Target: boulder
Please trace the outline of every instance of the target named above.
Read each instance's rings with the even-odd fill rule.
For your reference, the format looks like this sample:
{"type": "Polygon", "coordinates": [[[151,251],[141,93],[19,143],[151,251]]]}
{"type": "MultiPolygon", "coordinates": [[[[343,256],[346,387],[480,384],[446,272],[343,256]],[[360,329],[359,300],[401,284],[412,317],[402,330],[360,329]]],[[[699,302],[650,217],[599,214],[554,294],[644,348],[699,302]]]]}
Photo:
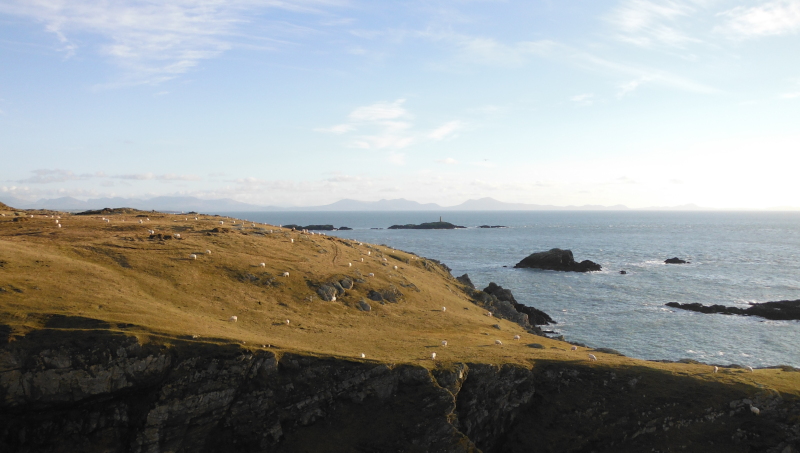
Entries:
{"type": "Polygon", "coordinates": [[[322,284],[317,290],[318,295],[325,301],[332,301],[337,294],[337,289],[333,285],[327,284],[322,284]]]}
{"type": "Polygon", "coordinates": [[[358,310],[362,311],[369,312],[371,311],[371,307],[366,301],[362,299],[357,304],[357,306],[358,310]]]}
{"type": "Polygon", "coordinates": [[[564,250],[557,248],[544,252],[537,252],[530,255],[515,265],[514,268],[532,268],[561,271],[579,272],[600,271],[602,266],[589,260],[585,260],[579,263],[575,261],[571,250],[564,250]]]}
{"type": "Polygon", "coordinates": [[[346,277],[339,282],[342,288],[346,289],[345,290],[354,288],[353,287],[353,280],[350,280],[352,279],[346,277]]]}
{"type": "Polygon", "coordinates": [[[464,275],[457,277],[456,276],[456,280],[463,284],[472,289],[476,289],[475,285],[473,283],[469,277],[466,273],[464,275]]]}
{"type": "Polygon", "coordinates": [[[663,262],[666,264],[687,264],[688,262],[679,258],[675,257],[667,259],[663,262]]]}

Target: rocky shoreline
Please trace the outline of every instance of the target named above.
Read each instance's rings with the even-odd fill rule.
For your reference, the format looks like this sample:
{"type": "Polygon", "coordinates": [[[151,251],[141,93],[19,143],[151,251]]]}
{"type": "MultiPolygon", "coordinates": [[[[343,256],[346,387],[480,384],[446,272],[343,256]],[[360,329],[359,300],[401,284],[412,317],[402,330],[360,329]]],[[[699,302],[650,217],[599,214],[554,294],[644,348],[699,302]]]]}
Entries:
{"type": "Polygon", "coordinates": [[[671,302],[664,305],[674,308],[708,314],[740,315],[743,316],[756,316],[772,320],[800,320],[800,300],[784,300],[780,301],[751,304],[747,309],[725,306],[717,304],[713,305],[705,305],[698,303],[687,303],[683,304],[675,302],[671,302]]]}

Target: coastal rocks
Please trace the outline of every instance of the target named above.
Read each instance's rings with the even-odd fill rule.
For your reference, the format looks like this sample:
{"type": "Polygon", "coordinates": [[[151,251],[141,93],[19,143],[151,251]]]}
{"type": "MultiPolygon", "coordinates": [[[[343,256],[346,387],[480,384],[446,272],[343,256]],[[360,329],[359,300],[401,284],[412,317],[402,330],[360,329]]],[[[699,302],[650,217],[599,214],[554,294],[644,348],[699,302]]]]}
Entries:
{"type": "Polygon", "coordinates": [[[482,225],[477,228],[488,229],[503,228],[507,228],[506,226],[498,225],[482,225]]]}
{"type": "Polygon", "coordinates": [[[800,320],[800,300],[789,301],[789,300],[752,304],[746,309],[735,307],[730,307],[717,304],[708,306],[697,303],[689,303],[683,304],[675,302],[666,303],[666,306],[686,310],[709,314],[741,315],[744,316],[757,316],[772,320],[800,320]]]}
{"type": "Polygon", "coordinates": [[[667,259],[663,262],[666,264],[690,264],[688,261],[675,257],[667,259]]]}
{"type": "Polygon", "coordinates": [[[465,285],[469,288],[473,289],[477,289],[469,277],[468,274],[464,274],[464,275],[457,277],[456,276],[456,280],[465,285]]]}
{"type": "Polygon", "coordinates": [[[602,266],[589,260],[585,260],[581,262],[575,261],[571,250],[564,250],[557,248],[544,252],[537,252],[530,255],[515,265],[514,268],[532,268],[548,270],[576,272],[581,272],[600,271],[602,266]]]}
{"type": "Polygon", "coordinates": [[[546,313],[533,307],[524,305],[517,302],[511,291],[500,286],[493,282],[490,282],[488,286],[483,291],[496,297],[502,301],[507,301],[511,303],[515,310],[528,316],[529,324],[538,325],[556,324],[556,322],[546,313]]]}

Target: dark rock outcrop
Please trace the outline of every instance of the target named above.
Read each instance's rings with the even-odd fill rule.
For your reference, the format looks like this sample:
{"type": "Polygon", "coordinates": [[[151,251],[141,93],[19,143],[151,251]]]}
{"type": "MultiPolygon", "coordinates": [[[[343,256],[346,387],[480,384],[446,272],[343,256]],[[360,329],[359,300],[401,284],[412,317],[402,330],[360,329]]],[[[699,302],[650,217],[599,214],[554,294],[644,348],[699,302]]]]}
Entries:
{"type": "Polygon", "coordinates": [[[507,228],[506,226],[498,225],[482,225],[477,228],[487,229],[500,228],[507,228]]]}
{"type": "Polygon", "coordinates": [[[515,310],[528,316],[529,324],[538,325],[557,324],[549,315],[544,312],[533,307],[524,305],[517,302],[511,291],[500,286],[491,281],[488,286],[483,291],[496,297],[502,301],[507,301],[511,303],[515,310]]]}
{"type": "Polygon", "coordinates": [[[515,265],[514,268],[533,268],[549,270],[579,272],[600,271],[602,266],[589,260],[585,260],[581,262],[575,261],[571,250],[564,250],[557,248],[544,252],[537,252],[530,255],[515,265]]]}
{"type": "Polygon", "coordinates": [[[686,310],[709,314],[741,315],[746,316],[757,316],[772,320],[800,320],[800,300],[789,301],[789,300],[752,304],[746,309],[735,307],[731,307],[717,304],[708,306],[697,303],[689,303],[683,304],[675,302],[666,303],[666,306],[686,310]]]}
{"type": "Polygon", "coordinates": [[[667,259],[663,262],[666,264],[685,264],[689,263],[688,261],[675,257],[667,259]]]}
{"type": "Polygon", "coordinates": [[[473,289],[477,289],[469,277],[466,273],[464,275],[457,277],[456,276],[456,280],[465,285],[469,288],[473,289]]]}

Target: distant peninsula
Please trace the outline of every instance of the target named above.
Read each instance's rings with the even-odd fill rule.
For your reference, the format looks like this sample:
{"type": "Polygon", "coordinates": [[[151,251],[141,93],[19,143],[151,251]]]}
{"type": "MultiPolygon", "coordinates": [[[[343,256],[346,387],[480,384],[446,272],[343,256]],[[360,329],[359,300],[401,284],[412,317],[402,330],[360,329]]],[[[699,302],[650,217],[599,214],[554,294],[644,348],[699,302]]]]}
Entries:
{"type": "Polygon", "coordinates": [[[437,222],[430,222],[418,224],[392,225],[387,229],[462,229],[466,227],[453,224],[448,222],[439,221],[437,222]]]}

